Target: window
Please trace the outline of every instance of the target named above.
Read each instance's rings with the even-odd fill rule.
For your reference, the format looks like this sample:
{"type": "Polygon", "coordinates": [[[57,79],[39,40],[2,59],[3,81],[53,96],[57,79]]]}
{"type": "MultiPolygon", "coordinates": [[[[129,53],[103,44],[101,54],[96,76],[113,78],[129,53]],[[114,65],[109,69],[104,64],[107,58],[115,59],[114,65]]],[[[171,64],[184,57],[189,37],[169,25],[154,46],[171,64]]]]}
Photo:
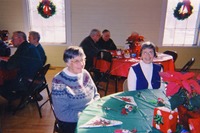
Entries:
{"type": "Polygon", "coordinates": [[[200,16],[199,6],[200,2],[199,0],[190,0],[193,7],[193,12],[188,18],[183,20],[179,20],[176,18],[175,18],[173,14],[178,2],[180,2],[180,0],[168,0],[167,7],[166,17],[165,21],[165,25],[163,41],[163,46],[192,46],[199,45],[197,41],[198,41],[198,35],[200,30],[199,28],[199,24],[200,24],[198,16],[200,16]]]}
{"type": "Polygon", "coordinates": [[[66,41],[66,33],[65,14],[65,1],[63,0],[51,0],[56,6],[56,13],[52,16],[46,19],[47,18],[43,18],[40,14],[38,14],[37,6],[40,4],[38,3],[42,0],[26,0],[28,1],[29,13],[30,30],[33,30],[39,32],[41,35],[41,42],[54,43],[65,43],[66,41]]]}

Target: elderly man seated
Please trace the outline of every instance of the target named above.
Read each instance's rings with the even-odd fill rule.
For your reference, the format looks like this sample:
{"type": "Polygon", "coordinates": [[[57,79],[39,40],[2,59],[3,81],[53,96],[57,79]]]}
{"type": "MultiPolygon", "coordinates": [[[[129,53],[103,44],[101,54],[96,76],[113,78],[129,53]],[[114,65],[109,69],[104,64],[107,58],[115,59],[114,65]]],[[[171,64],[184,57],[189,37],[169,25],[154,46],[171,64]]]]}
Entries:
{"type": "Polygon", "coordinates": [[[42,68],[43,63],[42,63],[40,55],[35,46],[34,46],[27,42],[27,38],[24,32],[20,31],[17,31],[13,33],[12,40],[13,46],[18,48],[17,49],[15,53],[11,57],[7,59],[3,59],[4,62],[6,62],[5,71],[8,71],[17,70],[16,76],[11,79],[13,80],[6,81],[3,85],[1,89],[0,94],[1,95],[7,99],[9,100],[9,99],[13,98],[13,93],[17,95],[17,92],[22,91],[27,91],[28,85],[30,80],[33,79],[33,78],[39,69],[42,68]],[[20,83],[18,82],[21,80],[22,80],[20,83]]]}

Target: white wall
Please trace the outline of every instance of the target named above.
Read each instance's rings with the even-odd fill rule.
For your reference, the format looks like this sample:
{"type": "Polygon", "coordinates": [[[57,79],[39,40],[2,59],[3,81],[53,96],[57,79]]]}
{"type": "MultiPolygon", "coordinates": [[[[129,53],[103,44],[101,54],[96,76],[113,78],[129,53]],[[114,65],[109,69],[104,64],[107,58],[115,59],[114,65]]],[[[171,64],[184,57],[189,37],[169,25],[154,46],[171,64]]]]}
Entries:
{"type": "Polygon", "coordinates": [[[126,42],[127,37],[134,31],[136,31],[140,34],[145,36],[145,40],[150,40],[156,44],[158,44],[158,40],[161,22],[161,18],[162,8],[161,10],[163,0],[71,0],[72,12],[72,40],[73,44],[79,44],[82,39],[89,34],[90,30],[94,28],[100,29],[101,31],[106,28],[110,30],[112,38],[118,46],[123,46],[126,42]]]}
{"type": "MultiPolygon", "coordinates": [[[[176,68],[181,68],[184,63],[191,57],[195,57],[196,61],[192,68],[199,69],[200,67],[200,48],[192,48],[190,49],[182,47],[160,47],[162,45],[160,40],[162,40],[163,29],[162,28],[165,16],[164,15],[166,4],[167,0],[70,0],[71,8],[71,25],[72,45],[79,45],[83,38],[89,35],[90,29],[97,28],[101,30],[106,28],[110,30],[112,38],[119,47],[123,47],[126,42],[127,37],[132,33],[130,32],[136,31],[145,37],[146,41],[150,40],[159,46],[159,51],[163,51],[168,49],[173,50],[177,50],[180,55],[176,62],[176,68]]],[[[27,13],[24,8],[23,4],[25,3],[25,0],[0,0],[0,30],[8,30],[11,36],[12,32],[18,30],[24,31],[28,34],[25,13],[27,13]]],[[[62,59],[63,52],[66,47],[71,44],[64,44],[66,45],[59,46],[45,45],[44,48],[47,55],[47,63],[49,63],[53,66],[65,66],[65,65],[62,59]]]]}

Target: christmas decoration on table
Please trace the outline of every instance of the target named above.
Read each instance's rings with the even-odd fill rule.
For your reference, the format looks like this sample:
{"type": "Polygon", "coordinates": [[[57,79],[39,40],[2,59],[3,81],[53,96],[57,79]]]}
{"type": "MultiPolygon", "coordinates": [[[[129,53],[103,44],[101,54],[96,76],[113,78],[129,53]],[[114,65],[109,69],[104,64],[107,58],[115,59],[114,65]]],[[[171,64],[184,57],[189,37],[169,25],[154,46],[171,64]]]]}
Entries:
{"type": "Polygon", "coordinates": [[[56,6],[53,4],[54,3],[49,0],[42,0],[39,4],[37,8],[38,12],[41,16],[45,18],[49,18],[50,17],[56,13],[56,6]]]}
{"type": "Polygon", "coordinates": [[[130,52],[127,48],[125,51],[124,49],[124,57],[126,58],[130,58],[131,56],[130,57],[130,52]]]}
{"type": "Polygon", "coordinates": [[[144,41],[144,36],[139,35],[137,32],[132,32],[132,34],[126,39],[127,43],[128,45],[129,43],[129,47],[132,51],[132,52],[137,54],[138,57],[140,51],[141,45],[140,43],[144,41]]]}
{"type": "Polygon", "coordinates": [[[127,103],[132,105],[137,106],[137,105],[133,97],[131,96],[112,96],[112,97],[121,101],[123,101],[127,103]]]}
{"type": "Polygon", "coordinates": [[[174,111],[172,111],[169,109],[165,107],[158,107],[154,108],[154,116],[152,124],[153,124],[153,127],[161,131],[162,132],[167,133],[171,133],[176,131],[177,120],[178,118],[178,113],[174,111]]]}
{"type": "Polygon", "coordinates": [[[86,128],[101,127],[107,127],[120,125],[123,123],[121,121],[113,120],[109,120],[105,118],[98,116],[96,116],[84,124],[79,127],[82,128],[86,128]]]}
{"type": "Polygon", "coordinates": [[[174,11],[174,17],[178,19],[179,20],[183,20],[187,18],[192,14],[193,6],[191,4],[190,0],[183,0],[183,1],[178,3],[176,9],[174,11]]]}
{"type": "Polygon", "coordinates": [[[164,99],[160,98],[158,98],[157,101],[157,105],[160,106],[165,106],[164,99]]]}
{"type": "Polygon", "coordinates": [[[135,108],[137,107],[130,104],[126,104],[122,107],[121,114],[124,115],[128,115],[128,113],[133,112],[135,112],[137,108],[135,108]]]}

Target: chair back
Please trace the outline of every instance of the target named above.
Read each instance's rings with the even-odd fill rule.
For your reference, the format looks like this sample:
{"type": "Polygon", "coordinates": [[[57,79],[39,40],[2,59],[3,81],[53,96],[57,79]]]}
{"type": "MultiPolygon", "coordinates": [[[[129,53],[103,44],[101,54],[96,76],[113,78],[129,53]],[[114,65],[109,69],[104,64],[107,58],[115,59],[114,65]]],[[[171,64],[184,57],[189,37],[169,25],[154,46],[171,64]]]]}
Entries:
{"type": "Polygon", "coordinates": [[[55,132],[60,133],[64,133],[61,129],[59,125],[59,121],[57,117],[56,116],[53,104],[52,99],[52,97],[50,93],[49,99],[52,111],[53,111],[53,114],[55,118],[54,127],[53,129],[53,133],[57,133],[55,132]]]}
{"type": "Polygon", "coordinates": [[[189,71],[191,67],[194,63],[195,62],[195,58],[193,57],[181,68],[180,72],[185,72],[189,71]]]}
{"type": "Polygon", "coordinates": [[[29,86],[29,91],[32,92],[30,91],[35,91],[40,92],[43,87],[41,86],[45,86],[47,84],[46,77],[45,76],[50,67],[50,64],[46,64],[48,65],[44,65],[37,73],[33,79],[29,86]]]}
{"type": "Polygon", "coordinates": [[[112,65],[112,54],[108,51],[103,50],[99,51],[96,58],[95,66],[95,68],[98,61],[99,60],[103,60],[109,63],[109,67],[108,68],[110,69],[107,69],[107,72],[110,72],[112,65]]]}
{"type": "Polygon", "coordinates": [[[43,63],[43,65],[45,65],[47,60],[47,56],[45,55],[43,63]]]}
{"type": "Polygon", "coordinates": [[[97,59],[101,59],[104,60],[108,62],[112,62],[112,54],[108,51],[103,50],[99,51],[99,53],[97,55],[97,59]]]}
{"type": "Polygon", "coordinates": [[[168,50],[162,53],[170,55],[173,57],[173,58],[174,63],[177,59],[178,55],[176,51],[172,51],[168,50]]]}
{"type": "Polygon", "coordinates": [[[95,82],[96,85],[98,90],[102,90],[106,93],[103,95],[107,95],[108,88],[109,82],[110,78],[111,79],[111,75],[113,78],[112,79],[116,79],[116,78],[110,74],[112,66],[112,55],[109,51],[103,50],[99,51],[99,52],[96,57],[95,66],[96,69],[97,63],[98,61],[102,60],[106,62],[106,70],[104,72],[100,72],[99,70],[99,74],[100,73],[98,78],[95,82]],[[100,82],[104,82],[106,83],[106,87],[105,89],[100,87],[99,88],[99,84],[100,82]]]}
{"type": "Polygon", "coordinates": [[[22,96],[21,94],[21,100],[17,107],[16,108],[13,113],[14,115],[21,107],[22,106],[23,106],[31,102],[31,101],[35,101],[37,105],[38,110],[40,117],[41,118],[42,118],[41,109],[41,107],[50,99],[48,99],[40,105],[39,104],[36,98],[37,94],[38,94],[45,89],[47,90],[47,94],[49,98],[49,94],[50,94],[47,82],[45,76],[50,67],[50,64],[48,64],[44,66],[38,71],[33,79],[28,79],[28,87],[26,91],[25,90],[22,96]]]}
{"type": "Polygon", "coordinates": [[[123,91],[128,91],[128,86],[127,79],[125,79],[123,83],[123,91]]]}

